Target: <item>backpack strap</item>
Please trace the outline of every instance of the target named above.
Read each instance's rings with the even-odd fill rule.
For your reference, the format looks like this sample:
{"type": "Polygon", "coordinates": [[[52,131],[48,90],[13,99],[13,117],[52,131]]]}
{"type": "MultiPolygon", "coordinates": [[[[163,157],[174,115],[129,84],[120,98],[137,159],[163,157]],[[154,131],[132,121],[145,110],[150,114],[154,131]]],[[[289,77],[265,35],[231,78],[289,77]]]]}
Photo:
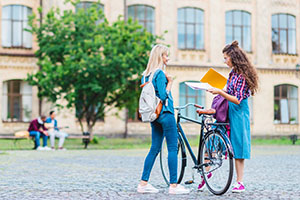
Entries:
{"type": "Polygon", "coordinates": [[[158,68],[153,72],[151,73],[148,81],[151,82],[152,82],[154,76],[158,70],[161,70],[158,68]]]}
{"type": "Polygon", "coordinates": [[[139,86],[142,88],[147,84],[150,82],[152,82],[154,76],[159,69],[158,67],[154,72],[151,73],[149,78],[147,82],[146,83],[146,78],[145,74],[143,78],[144,82],[144,83],[139,86]]]}

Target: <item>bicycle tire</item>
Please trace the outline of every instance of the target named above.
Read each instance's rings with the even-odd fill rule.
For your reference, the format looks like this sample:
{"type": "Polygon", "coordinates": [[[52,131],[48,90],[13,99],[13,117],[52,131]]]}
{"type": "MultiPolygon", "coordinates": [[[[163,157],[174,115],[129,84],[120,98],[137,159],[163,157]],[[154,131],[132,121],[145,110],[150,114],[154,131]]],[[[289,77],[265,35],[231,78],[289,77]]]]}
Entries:
{"type": "Polygon", "coordinates": [[[233,158],[229,145],[226,141],[222,134],[217,130],[211,130],[205,135],[204,140],[201,145],[200,154],[200,164],[202,173],[202,177],[204,177],[204,180],[209,191],[216,195],[221,195],[227,192],[231,184],[233,176],[233,158]],[[223,165],[222,171],[220,170],[223,165]]]}
{"type": "MultiPolygon", "coordinates": [[[[178,158],[178,172],[177,174],[179,175],[177,181],[178,184],[180,184],[183,178],[186,165],[186,155],[184,143],[180,136],[178,136],[178,153],[181,158],[178,158]]],[[[167,150],[166,139],[164,138],[162,145],[162,147],[160,153],[160,166],[163,178],[164,178],[164,180],[168,186],[170,185],[169,178],[169,172],[167,158],[167,150]]]]}

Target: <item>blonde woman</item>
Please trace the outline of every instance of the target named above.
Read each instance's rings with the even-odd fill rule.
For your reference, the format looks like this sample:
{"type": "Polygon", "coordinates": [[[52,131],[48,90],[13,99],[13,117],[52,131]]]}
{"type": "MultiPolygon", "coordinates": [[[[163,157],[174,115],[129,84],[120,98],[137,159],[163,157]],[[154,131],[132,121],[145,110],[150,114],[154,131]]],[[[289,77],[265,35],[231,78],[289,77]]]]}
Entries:
{"type": "Polygon", "coordinates": [[[153,122],[151,122],[152,134],[152,144],[149,152],[146,158],[144,163],[144,167],[141,180],[138,186],[137,191],[140,193],[156,193],[160,191],[155,188],[150,184],[148,182],[153,165],[157,156],[161,149],[163,138],[166,137],[168,152],[168,164],[170,177],[170,181],[169,194],[184,194],[189,193],[189,190],[178,184],[177,183],[177,153],[178,149],[177,144],[177,132],[176,123],[174,115],[173,99],[171,93],[172,81],[173,83],[172,77],[165,74],[163,70],[169,60],[168,55],[169,48],[163,45],[159,44],[152,48],[146,70],[144,71],[142,81],[142,85],[149,80],[151,74],[153,73],[152,83],[153,83],[157,97],[161,99],[163,105],[159,117],[153,122]]]}

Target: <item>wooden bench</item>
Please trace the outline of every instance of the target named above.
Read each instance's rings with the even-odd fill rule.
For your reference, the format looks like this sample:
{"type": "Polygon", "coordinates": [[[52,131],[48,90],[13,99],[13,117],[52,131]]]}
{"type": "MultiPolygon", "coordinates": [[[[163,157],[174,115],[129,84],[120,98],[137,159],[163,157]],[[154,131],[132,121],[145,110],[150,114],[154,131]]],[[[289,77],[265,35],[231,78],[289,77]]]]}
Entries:
{"type": "Polygon", "coordinates": [[[33,141],[33,142],[35,145],[34,141],[34,137],[27,135],[22,135],[12,134],[14,135],[10,134],[5,134],[7,135],[0,135],[0,139],[9,139],[14,140],[14,146],[16,146],[16,145],[19,140],[26,139],[33,141]]]}
{"type": "Polygon", "coordinates": [[[82,139],[82,142],[84,143],[84,147],[86,150],[89,143],[90,143],[90,139],[89,135],[77,135],[73,134],[75,135],[68,135],[68,137],[66,138],[73,139],[82,139]]]}
{"type": "MultiPolygon", "coordinates": [[[[31,139],[35,145],[34,141],[34,137],[33,136],[29,136],[29,132],[28,134],[24,133],[27,131],[19,131],[21,132],[17,132],[14,134],[10,134],[0,135],[0,139],[10,139],[14,140],[14,144],[16,147],[16,144],[19,140],[24,139],[31,139]]],[[[70,134],[65,138],[74,139],[82,139],[82,140],[84,144],[84,148],[87,149],[89,142],[90,144],[90,139],[89,135],[85,135],[73,134],[70,135],[70,134]]]]}

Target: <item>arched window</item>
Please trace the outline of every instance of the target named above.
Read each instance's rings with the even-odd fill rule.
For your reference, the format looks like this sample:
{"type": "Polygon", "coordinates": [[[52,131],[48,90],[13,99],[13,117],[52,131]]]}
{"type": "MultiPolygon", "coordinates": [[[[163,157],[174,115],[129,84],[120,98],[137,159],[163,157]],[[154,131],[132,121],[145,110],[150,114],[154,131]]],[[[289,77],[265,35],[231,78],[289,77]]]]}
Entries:
{"type": "MultiPolygon", "coordinates": [[[[179,105],[182,106],[188,103],[195,103],[204,106],[205,104],[205,91],[201,90],[194,90],[186,85],[183,81],[181,84],[180,82],[179,93],[179,105]]],[[[194,107],[189,107],[183,111],[182,114],[188,117],[193,119],[197,119],[198,116],[194,107]]]]}
{"type": "Polygon", "coordinates": [[[296,20],[294,16],[287,14],[275,14],[273,15],[272,16],[272,47],[273,53],[278,54],[296,54],[296,20]]]}
{"type": "Polygon", "coordinates": [[[184,7],[186,8],[179,8],[178,11],[178,49],[183,49],[204,50],[204,14],[203,10],[196,8],[184,7]]]}
{"type": "MultiPolygon", "coordinates": [[[[85,1],[83,2],[79,2],[76,6],[76,11],[77,13],[78,9],[83,9],[85,10],[89,8],[94,4],[96,3],[94,2],[85,1]]],[[[97,3],[99,10],[100,8],[103,12],[104,6],[101,4],[99,4],[97,3]]]]}
{"type": "Polygon", "coordinates": [[[293,124],[298,123],[298,88],[295,86],[290,85],[286,84],[282,84],[284,85],[279,85],[274,87],[274,123],[288,123],[293,124]]]}
{"type": "MultiPolygon", "coordinates": [[[[77,4],[76,5],[76,11],[77,13],[79,9],[84,9],[84,10],[88,9],[94,4],[96,4],[99,11],[101,9],[103,13],[104,11],[104,6],[101,4],[94,2],[84,1],[86,2],[80,2],[77,4]]],[[[105,21],[104,20],[103,18],[101,19],[96,21],[96,24],[98,24],[105,21]]]]}
{"type": "Polygon", "coordinates": [[[130,17],[134,20],[136,20],[148,31],[153,34],[155,33],[155,11],[153,7],[145,5],[131,5],[133,6],[128,6],[128,17],[130,17]]]}
{"type": "Polygon", "coordinates": [[[25,28],[29,29],[28,22],[28,16],[32,14],[32,9],[28,7],[21,5],[8,5],[2,7],[2,28],[1,26],[2,32],[2,46],[5,47],[29,48],[32,48],[32,35],[31,33],[24,30],[25,28]]]}
{"type": "Polygon", "coordinates": [[[2,105],[2,120],[5,121],[9,121],[13,122],[18,121],[22,121],[27,122],[31,120],[32,104],[32,87],[26,82],[19,80],[9,80],[11,81],[7,81],[3,82],[3,86],[2,105]]]}
{"type": "Polygon", "coordinates": [[[248,52],[251,52],[251,14],[245,11],[237,10],[233,10],[231,11],[227,11],[226,14],[226,44],[230,44],[232,41],[237,40],[243,49],[248,52]]]}

